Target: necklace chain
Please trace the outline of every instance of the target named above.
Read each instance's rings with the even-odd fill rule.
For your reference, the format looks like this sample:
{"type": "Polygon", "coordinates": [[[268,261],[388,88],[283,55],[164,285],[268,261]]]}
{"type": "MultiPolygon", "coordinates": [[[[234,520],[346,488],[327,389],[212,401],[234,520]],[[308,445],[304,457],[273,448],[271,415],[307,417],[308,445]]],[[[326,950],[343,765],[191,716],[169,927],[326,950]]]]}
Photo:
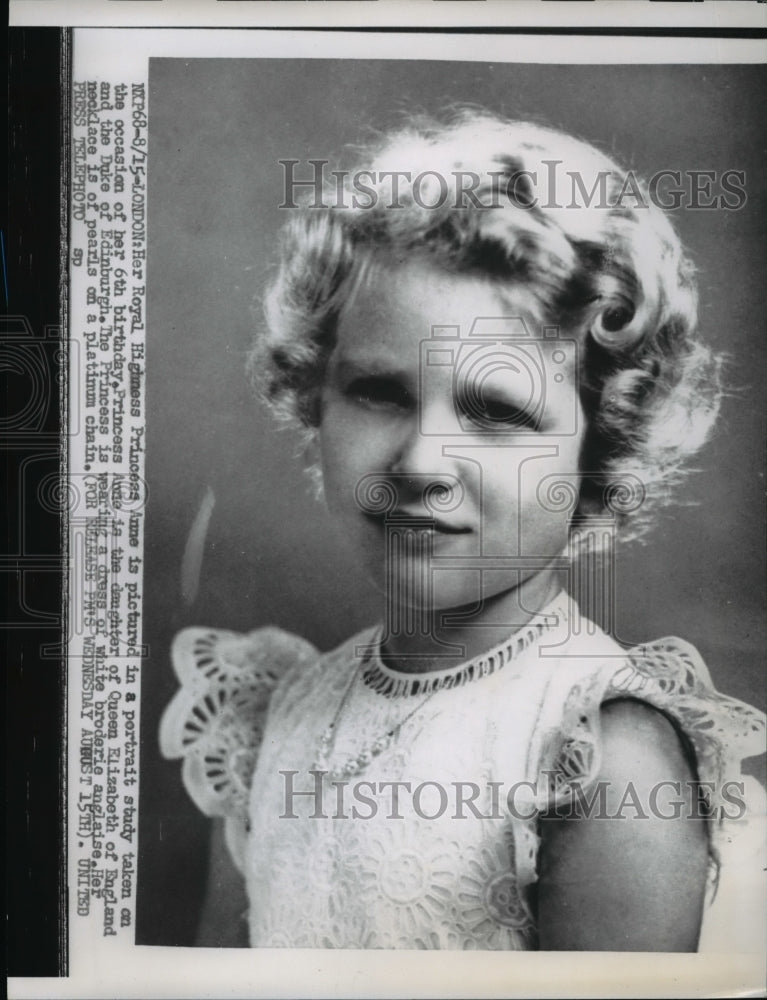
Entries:
{"type": "Polygon", "coordinates": [[[328,760],[334,746],[337,726],[352,689],[365,660],[354,672],[333,719],[322,734],[318,742],[314,770],[327,770],[332,780],[339,780],[351,777],[362,772],[373,759],[388,749],[406,723],[427,704],[436,692],[436,689],[428,693],[424,699],[401,720],[367,746],[348,758],[345,762],[332,768],[328,768],[328,760]]]}
{"type": "Polygon", "coordinates": [[[458,671],[442,675],[429,681],[403,678],[400,691],[394,682],[380,670],[380,655],[371,663],[375,651],[380,645],[380,634],[376,644],[368,650],[348,683],[332,720],[319,738],[316,751],[314,770],[326,771],[332,780],[343,780],[360,773],[378,756],[388,749],[404,727],[431,699],[440,689],[458,686],[496,671],[513,660],[536,639],[554,626],[561,616],[562,610],[557,607],[554,612],[527,626],[488,652],[484,652],[461,666],[458,671]],[[360,675],[367,686],[390,697],[394,694],[424,693],[425,697],[401,720],[372,742],[335,767],[330,767],[328,762],[335,744],[338,725],[356,680],[360,675]],[[390,680],[388,685],[374,683],[377,669],[379,677],[390,680]]]}

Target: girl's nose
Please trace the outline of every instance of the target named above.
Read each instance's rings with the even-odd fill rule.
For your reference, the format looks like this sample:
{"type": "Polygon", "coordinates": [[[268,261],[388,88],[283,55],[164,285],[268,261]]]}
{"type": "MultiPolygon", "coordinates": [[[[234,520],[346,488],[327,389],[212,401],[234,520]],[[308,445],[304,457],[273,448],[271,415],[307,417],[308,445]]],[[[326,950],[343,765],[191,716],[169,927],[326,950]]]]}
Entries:
{"type": "Polygon", "coordinates": [[[439,433],[439,428],[445,426],[444,422],[420,420],[417,415],[403,430],[402,436],[392,456],[391,471],[396,473],[423,476],[437,476],[452,470],[453,461],[443,453],[443,448],[449,436],[447,433],[439,433]],[[426,426],[431,432],[424,430],[426,426]]]}

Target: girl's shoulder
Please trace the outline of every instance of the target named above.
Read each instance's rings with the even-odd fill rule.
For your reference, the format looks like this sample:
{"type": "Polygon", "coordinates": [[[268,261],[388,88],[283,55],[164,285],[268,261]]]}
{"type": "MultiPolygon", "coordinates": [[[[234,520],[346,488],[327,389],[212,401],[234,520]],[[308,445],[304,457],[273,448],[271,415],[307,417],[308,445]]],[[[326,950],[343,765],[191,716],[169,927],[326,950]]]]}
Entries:
{"type": "MultiPolygon", "coordinates": [[[[765,752],[765,715],[753,706],[717,691],[703,658],[693,645],[679,637],[666,637],[625,650],[608,640],[594,644],[580,636],[571,641],[553,673],[532,745],[541,812],[559,816],[610,815],[617,803],[617,818],[641,817],[643,824],[591,824],[587,851],[610,855],[608,836],[624,827],[634,835],[648,833],[643,842],[652,858],[652,828],[659,833],[657,856],[668,860],[673,828],[683,855],[696,828],[708,832],[707,901],[700,950],[726,947],[724,951],[744,949],[746,941],[760,941],[758,907],[751,912],[744,902],[755,897],[748,887],[760,883],[764,862],[765,796],[757,782],[742,771],[742,760],[765,752]],[[705,816],[711,821],[704,824],[669,821],[705,816]],[[664,820],[654,827],[652,818],[664,820]]],[[[548,857],[554,857],[561,843],[548,842],[548,857]]],[[[557,836],[557,824],[543,827],[550,835],[557,836]]],[[[633,840],[630,855],[638,852],[633,840]]],[[[576,829],[566,822],[569,835],[576,829]]]]}
{"type": "Polygon", "coordinates": [[[740,774],[740,763],[745,758],[763,753],[765,749],[765,714],[749,704],[720,692],[715,686],[706,663],[695,646],[683,639],[671,635],[626,650],[624,662],[619,668],[610,672],[603,701],[626,699],[643,702],[664,713],[691,744],[699,771],[724,780],[734,769],[740,774]]]}
{"type": "Polygon", "coordinates": [[[581,779],[595,767],[601,747],[601,719],[605,705],[624,699],[658,711],[671,721],[684,742],[693,750],[698,772],[718,781],[735,772],[739,774],[742,759],[765,752],[765,715],[757,708],[717,691],[707,666],[696,647],[679,637],[666,637],[625,649],[603,634],[573,636],[560,660],[549,687],[547,709],[541,715],[541,755],[544,766],[552,765],[551,753],[570,754],[569,767],[577,770],[581,779]]]}

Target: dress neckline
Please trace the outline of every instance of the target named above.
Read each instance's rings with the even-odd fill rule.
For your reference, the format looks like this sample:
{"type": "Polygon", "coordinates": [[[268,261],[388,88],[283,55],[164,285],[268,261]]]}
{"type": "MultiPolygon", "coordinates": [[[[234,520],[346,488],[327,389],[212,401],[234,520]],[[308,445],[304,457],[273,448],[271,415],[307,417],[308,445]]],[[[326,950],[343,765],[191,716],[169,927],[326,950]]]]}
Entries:
{"type": "Polygon", "coordinates": [[[380,644],[383,637],[383,626],[377,626],[371,645],[367,648],[360,672],[364,684],[373,691],[388,698],[394,698],[421,695],[465,685],[496,673],[517,659],[543,636],[569,620],[568,609],[569,597],[563,589],[549,604],[533,615],[527,623],[496,645],[467,661],[444,668],[421,673],[405,673],[385,665],[380,656],[380,644]]]}

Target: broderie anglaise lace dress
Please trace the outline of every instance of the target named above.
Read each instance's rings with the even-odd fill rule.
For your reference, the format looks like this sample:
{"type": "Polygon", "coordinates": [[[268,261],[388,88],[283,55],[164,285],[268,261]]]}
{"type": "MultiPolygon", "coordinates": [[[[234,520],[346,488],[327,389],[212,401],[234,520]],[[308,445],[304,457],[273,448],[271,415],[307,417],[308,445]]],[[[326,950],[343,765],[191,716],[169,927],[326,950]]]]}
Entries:
{"type": "Polygon", "coordinates": [[[364,632],[324,656],[302,639],[271,627],[245,635],[200,628],[185,629],[174,643],[174,665],[182,687],[166,711],[160,739],[166,757],[184,757],[183,776],[188,793],[206,816],[225,816],[228,848],[247,883],[251,945],[263,947],[477,949],[535,949],[538,936],[529,894],[536,880],[539,810],[567,798],[576,782],[587,789],[600,764],[599,708],[610,699],[632,697],[662,710],[686,736],[694,751],[699,780],[713,783],[709,805],[721,819],[709,822],[712,860],[709,897],[716,897],[704,920],[700,950],[733,950],[754,930],[754,910],[744,903],[744,882],[753,888],[762,833],[756,811],[737,819],[742,786],[726,787],[727,780],[741,781],[740,759],[764,752],[764,716],[748,705],[716,693],[698,652],[679,638],[663,639],[627,652],[584,618],[564,593],[491,656],[469,671],[461,665],[426,675],[404,675],[387,669],[374,652],[376,631],[364,632]]]}

